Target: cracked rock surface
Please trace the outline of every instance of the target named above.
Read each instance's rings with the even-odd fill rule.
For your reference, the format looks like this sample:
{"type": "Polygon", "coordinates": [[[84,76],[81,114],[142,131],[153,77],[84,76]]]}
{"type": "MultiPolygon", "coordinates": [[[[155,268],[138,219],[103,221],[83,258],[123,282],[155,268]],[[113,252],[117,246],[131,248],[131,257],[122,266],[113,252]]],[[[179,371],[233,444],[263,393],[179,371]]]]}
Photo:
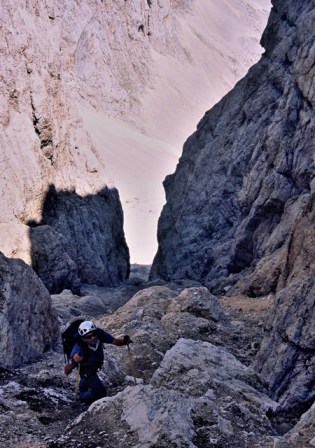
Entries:
{"type": "MultiPolygon", "coordinates": [[[[288,447],[295,448],[293,443],[309,443],[312,424],[311,414],[303,415],[297,426],[294,418],[287,417],[287,434],[283,435],[277,419],[278,403],[272,399],[265,380],[249,366],[262,336],[261,324],[273,302],[267,297],[260,304],[245,296],[236,296],[230,299],[213,297],[204,287],[183,287],[165,284],[164,286],[150,286],[139,291],[122,306],[121,299],[122,288],[112,289],[112,309],[118,296],[117,310],[110,314],[98,314],[95,323],[116,335],[128,332],[133,340],[130,351],[125,347],[105,346],[105,362],[100,375],[107,387],[108,396],[94,403],[89,407],[74,402],[76,374],[66,377],[63,373],[63,356],[59,349],[46,353],[41,361],[15,369],[2,369],[0,377],[0,441],[10,448],[61,448],[81,446],[85,448],[135,447],[139,448],[178,447],[246,447],[265,448],[286,442],[288,447]]],[[[68,300],[65,293],[57,303],[57,311],[64,312],[63,300],[68,300]]],[[[99,288],[99,299],[109,296],[109,289],[99,288]]],[[[96,286],[90,300],[98,295],[96,286]]]]}

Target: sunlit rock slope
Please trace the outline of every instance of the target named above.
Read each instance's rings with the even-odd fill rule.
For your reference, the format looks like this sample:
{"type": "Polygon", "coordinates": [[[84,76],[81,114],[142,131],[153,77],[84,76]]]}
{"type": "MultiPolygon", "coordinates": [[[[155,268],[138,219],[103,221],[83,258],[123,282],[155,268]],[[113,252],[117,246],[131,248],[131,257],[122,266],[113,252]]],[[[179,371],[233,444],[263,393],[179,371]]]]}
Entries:
{"type": "Polygon", "coordinates": [[[224,94],[258,57],[261,52],[258,42],[268,13],[269,1],[247,0],[229,1],[187,0],[87,1],[83,2],[46,0],[41,2],[23,0],[18,3],[3,2],[0,13],[0,90],[1,152],[0,165],[1,212],[0,234],[6,236],[0,248],[8,256],[21,257],[30,264],[27,221],[41,219],[43,203],[50,184],[60,191],[73,191],[82,196],[94,194],[106,186],[117,186],[125,211],[125,227],[134,262],[152,262],[156,243],[156,222],[164,200],[162,180],[175,166],[182,142],[190,134],[203,111],[224,94]]]}

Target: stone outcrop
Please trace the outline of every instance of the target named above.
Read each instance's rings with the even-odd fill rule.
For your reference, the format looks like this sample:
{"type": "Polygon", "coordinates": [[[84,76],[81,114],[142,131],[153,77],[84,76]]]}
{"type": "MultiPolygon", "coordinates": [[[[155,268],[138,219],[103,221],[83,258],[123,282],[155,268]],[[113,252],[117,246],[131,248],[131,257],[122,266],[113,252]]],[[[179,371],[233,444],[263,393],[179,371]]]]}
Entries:
{"type": "MultiPolygon", "coordinates": [[[[0,414],[0,442],[9,448],[47,445],[62,448],[74,448],[80,444],[113,448],[117,446],[159,447],[188,446],[200,448],[212,447],[291,448],[314,446],[314,406],[303,415],[294,428],[291,420],[286,428],[287,434],[274,423],[280,405],[270,398],[260,375],[240,361],[240,353],[229,351],[239,344],[244,354],[255,330],[255,324],[265,314],[255,310],[248,297],[237,297],[228,307],[230,318],[241,318],[241,321],[230,321],[219,304],[228,304],[226,297],[219,302],[206,288],[188,288],[182,291],[156,286],[137,293],[130,301],[110,316],[103,317],[96,323],[116,335],[128,331],[134,341],[129,351],[124,347],[105,345],[105,365],[99,374],[107,385],[108,396],[89,407],[72,406],[76,374],[65,376],[62,371],[63,355],[59,352],[47,352],[40,361],[11,371],[0,371],[0,407],[6,411],[0,414]],[[248,320],[240,311],[240,306],[245,306],[244,299],[251,308],[252,319],[248,320]],[[74,417],[85,411],[76,421],[74,417]]],[[[113,291],[112,301],[107,300],[110,288],[84,287],[103,302],[121,304],[122,286],[113,291]]],[[[59,306],[68,305],[65,291],[60,296],[59,306]]],[[[86,303],[78,303],[77,307],[86,312],[86,303]]]]}
{"type": "Polygon", "coordinates": [[[276,405],[273,401],[253,387],[252,382],[259,381],[254,372],[240,364],[232,355],[207,343],[180,339],[172,349],[167,352],[161,364],[148,385],[130,386],[114,397],[102,399],[91,406],[85,414],[71,425],[68,431],[60,441],[61,447],[65,447],[69,441],[78,441],[78,427],[88,438],[93,432],[93,440],[100,446],[106,441],[107,446],[113,447],[118,444],[121,448],[133,447],[166,448],[181,446],[197,447],[218,446],[239,447],[237,446],[266,447],[266,439],[274,433],[266,413],[276,405]]]}
{"type": "Polygon", "coordinates": [[[186,142],[175,174],[167,177],[164,183],[167,201],[159,221],[158,235],[159,247],[151,272],[151,279],[160,277],[169,280],[186,278],[199,281],[213,292],[225,293],[244,292],[255,297],[276,293],[275,308],[266,328],[266,338],[262,344],[255,366],[268,378],[272,391],[286,409],[293,409],[303,403],[307,408],[314,399],[314,384],[315,373],[311,366],[314,362],[314,333],[312,329],[314,301],[312,294],[314,271],[314,175],[313,144],[315,128],[314,111],[314,26],[315,9],[313,1],[282,1],[274,0],[272,13],[262,39],[266,51],[262,58],[222,101],[207,113],[198,125],[197,131],[186,142]]]}
{"type": "MultiPolygon", "coordinates": [[[[181,337],[197,340],[212,341],[212,334],[219,330],[225,319],[225,315],[216,297],[211,295],[206,288],[191,288],[185,289],[181,292],[170,289],[165,286],[153,286],[135,294],[130,301],[118,310],[113,316],[109,316],[99,320],[99,324],[113,334],[120,332],[130,334],[135,342],[134,354],[135,358],[135,368],[141,372],[141,377],[145,379],[152,376],[166,351],[175,344],[177,340],[181,337]]],[[[123,372],[131,371],[125,356],[114,351],[116,357],[120,356],[119,364],[123,372]]],[[[113,382],[118,372],[112,377],[113,382]]]]}
{"type": "Polygon", "coordinates": [[[315,310],[315,279],[313,275],[306,278],[297,279],[277,294],[275,298],[274,306],[265,325],[265,335],[254,363],[254,368],[259,371],[268,382],[272,394],[280,403],[283,408],[299,415],[307,409],[314,400],[315,356],[315,336],[314,332],[315,310]]]}
{"type": "Polygon", "coordinates": [[[4,368],[9,367],[16,367],[29,362],[34,361],[41,357],[44,352],[52,348],[59,336],[59,328],[56,311],[52,308],[50,295],[45,287],[34,272],[26,263],[21,260],[8,259],[0,252],[0,280],[1,284],[0,299],[0,332],[1,336],[0,341],[0,367],[4,368]]]}
{"type": "Polygon", "coordinates": [[[211,295],[207,289],[202,287],[188,288],[180,292],[161,286],[156,286],[138,292],[132,299],[112,315],[98,319],[97,324],[115,335],[126,333],[131,335],[133,343],[128,351],[125,347],[105,346],[106,353],[103,379],[109,391],[125,387],[123,391],[94,403],[84,415],[69,425],[68,429],[56,442],[60,447],[75,446],[79,440],[78,426],[95,445],[100,446],[105,443],[111,447],[118,444],[122,447],[156,447],[189,446],[194,447],[215,446],[246,446],[266,448],[276,433],[270,418],[278,407],[277,403],[268,397],[264,383],[256,372],[243,364],[224,348],[225,338],[234,332],[217,298],[211,295]]]}
{"type": "Polygon", "coordinates": [[[30,229],[30,236],[32,247],[31,251],[32,257],[32,267],[51,294],[58,293],[65,289],[69,289],[76,293],[80,293],[80,280],[78,276],[78,271],[76,263],[72,259],[64,248],[65,240],[62,234],[57,232],[47,225],[43,225],[30,229]]]}
{"type": "MultiPolygon", "coordinates": [[[[265,336],[253,366],[266,377],[274,394],[279,400],[284,409],[290,409],[297,415],[307,409],[314,399],[314,389],[313,385],[315,376],[314,365],[315,361],[314,312],[314,234],[314,197],[310,194],[308,198],[302,197],[296,206],[298,218],[290,236],[288,253],[279,273],[279,284],[285,287],[277,293],[273,309],[265,326],[265,336]],[[300,202],[303,206],[299,211],[297,206],[300,202]]],[[[268,266],[260,266],[262,275],[267,274],[268,266]]]]}
{"type": "Polygon", "coordinates": [[[281,446],[286,446],[286,448],[294,448],[298,446],[305,447],[315,447],[315,403],[313,405],[306,413],[302,415],[301,419],[295,427],[285,435],[281,445],[281,438],[279,444],[275,443],[275,448],[281,448],[281,446]]]}
{"type": "Polygon", "coordinates": [[[95,195],[90,195],[82,197],[74,192],[58,191],[51,185],[43,204],[43,216],[40,223],[31,222],[30,238],[32,243],[32,267],[51,293],[58,293],[65,289],[69,289],[76,293],[79,292],[81,283],[93,284],[101,286],[117,286],[128,278],[130,269],[129,260],[129,251],[125,241],[123,229],[123,215],[117,190],[104,188],[95,195]]]}

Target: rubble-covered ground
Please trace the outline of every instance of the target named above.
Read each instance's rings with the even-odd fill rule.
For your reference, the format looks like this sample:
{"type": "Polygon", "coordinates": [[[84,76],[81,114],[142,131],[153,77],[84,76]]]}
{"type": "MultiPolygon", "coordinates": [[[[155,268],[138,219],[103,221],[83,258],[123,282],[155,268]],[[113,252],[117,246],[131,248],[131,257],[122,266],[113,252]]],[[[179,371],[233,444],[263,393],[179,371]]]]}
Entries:
{"type": "Polygon", "coordinates": [[[303,416],[296,429],[292,428],[296,422],[288,417],[281,419],[277,415],[277,404],[268,395],[266,384],[250,367],[251,361],[258,348],[262,335],[264,318],[272,303],[272,297],[253,299],[242,296],[215,298],[204,288],[193,287],[184,289],[184,285],[153,285],[135,281],[115,289],[94,288],[85,292],[90,300],[73,296],[68,291],[53,299],[62,319],[76,315],[80,310],[80,303],[84,303],[83,313],[114,334],[129,333],[134,341],[129,352],[126,347],[106,346],[106,359],[101,375],[107,386],[108,396],[88,408],[75,400],[76,373],[66,377],[63,372],[64,358],[60,346],[53,352],[48,352],[41,361],[13,370],[1,370],[0,377],[0,445],[9,448],[69,448],[73,447],[92,448],[176,448],[213,448],[231,448],[241,446],[249,448],[271,448],[275,447],[298,448],[315,446],[313,410],[303,416]],[[93,304],[93,297],[102,303],[102,314],[93,304]]]}

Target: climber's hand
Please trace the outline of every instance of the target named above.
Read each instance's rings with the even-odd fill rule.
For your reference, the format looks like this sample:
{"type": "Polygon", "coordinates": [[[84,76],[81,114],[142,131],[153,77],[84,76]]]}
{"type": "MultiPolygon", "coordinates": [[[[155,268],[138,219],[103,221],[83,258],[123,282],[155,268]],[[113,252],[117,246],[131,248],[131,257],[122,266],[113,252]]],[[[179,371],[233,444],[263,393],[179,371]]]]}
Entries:
{"type": "Polygon", "coordinates": [[[74,368],[74,365],[69,363],[70,362],[67,362],[64,367],[64,373],[67,375],[69,375],[74,368]]]}
{"type": "Polygon", "coordinates": [[[124,345],[129,345],[130,343],[134,343],[133,342],[130,337],[129,335],[124,335],[124,345]]]}

